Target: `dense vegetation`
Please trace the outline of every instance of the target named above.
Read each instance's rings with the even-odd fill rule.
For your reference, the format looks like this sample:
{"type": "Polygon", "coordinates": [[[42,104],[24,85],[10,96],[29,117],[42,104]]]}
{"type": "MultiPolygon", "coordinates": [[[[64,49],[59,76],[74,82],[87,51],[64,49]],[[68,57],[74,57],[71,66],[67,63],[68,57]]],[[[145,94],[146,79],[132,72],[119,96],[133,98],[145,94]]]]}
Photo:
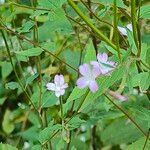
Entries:
{"type": "Polygon", "coordinates": [[[147,0],[0,0],[0,106],[0,150],[15,150],[19,149],[28,150],[90,150],[150,150],[150,32],[150,2],[147,0]]]}

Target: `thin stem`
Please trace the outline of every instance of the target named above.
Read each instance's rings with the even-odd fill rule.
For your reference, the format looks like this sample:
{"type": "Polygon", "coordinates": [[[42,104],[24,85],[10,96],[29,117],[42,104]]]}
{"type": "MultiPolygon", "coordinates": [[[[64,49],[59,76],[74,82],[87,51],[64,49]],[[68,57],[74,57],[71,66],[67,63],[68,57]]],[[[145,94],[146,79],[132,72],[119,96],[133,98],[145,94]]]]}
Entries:
{"type": "Polygon", "coordinates": [[[63,105],[62,96],[59,97],[60,107],[61,115],[62,123],[63,125],[63,117],[64,119],[63,112],[63,105]]]}
{"type": "MultiPolygon", "coordinates": [[[[91,35],[92,37],[92,42],[95,50],[96,56],[98,53],[97,40],[95,36],[96,35],[91,35]]],[[[94,14],[91,9],[91,2],[92,1],[88,0],[88,7],[86,8],[89,8],[90,12],[90,18],[93,19],[93,14],[94,14]]]]}
{"type": "Polygon", "coordinates": [[[103,34],[100,30],[95,27],[89,19],[89,18],[84,15],[81,11],[72,0],[68,0],[69,5],[74,9],[76,13],[80,16],[89,27],[95,32],[98,37],[104,41],[115,50],[117,51],[117,47],[103,34]]]}
{"type": "MultiPolygon", "coordinates": [[[[125,115],[129,120],[130,118],[130,120],[139,130],[139,132],[140,130],[142,134],[147,137],[147,134],[145,132],[134,120],[126,111],[115,103],[114,104],[113,100],[110,99],[109,96],[108,96],[105,94],[103,95],[117,108],[124,114],[125,114],[125,115]]],[[[148,139],[150,140],[149,137],[148,139]]]]}
{"type": "Polygon", "coordinates": [[[143,150],[145,150],[146,146],[147,143],[149,138],[150,132],[150,128],[149,128],[147,136],[143,147],[143,150]]]}
{"type": "Polygon", "coordinates": [[[118,56],[121,62],[121,56],[119,42],[119,35],[117,27],[118,21],[117,11],[117,7],[116,0],[114,0],[114,34],[117,48],[118,54],[118,56]]]}
{"type": "Polygon", "coordinates": [[[3,31],[1,29],[1,33],[5,43],[7,52],[8,54],[8,58],[9,56],[10,62],[11,64],[16,77],[18,81],[18,83],[21,88],[24,92],[28,100],[31,104],[36,112],[39,118],[39,119],[41,123],[41,118],[39,113],[37,109],[34,104],[30,98],[30,97],[26,91],[23,85],[23,84],[20,79],[18,75],[15,67],[13,63],[12,56],[11,58],[11,53],[8,45],[7,40],[3,31]]]}
{"type": "MultiPolygon", "coordinates": [[[[27,8],[28,9],[35,10],[35,7],[31,7],[26,5],[21,5],[17,3],[13,2],[12,2],[8,5],[14,5],[18,7],[27,8]]],[[[36,10],[50,11],[53,11],[51,9],[41,8],[37,8],[36,6],[36,10]]]]}
{"type": "MultiPolygon", "coordinates": [[[[78,69],[75,68],[69,64],[62,60],[54,54],[47,49],[43,48],[40,44],[36,43],[33,41],[24,36],[17,33],[3,25],[2,27],[1,25],[2,28],[8,32],[9,32],[16,35],[18,38],[26,40],[28,42],[34,46],[37,47],[41,48],[41,49],[49,54],[54,57],[58,60],[63,63],[67,66],[74,70],[76,72],[78,72],[78,69]]],[[[0,18],[0,20],[2,24],[2,20],[0,18]]]]}
{"type": "Polygon", "coordinates": [[[134,40],[136,44],[137,49],[138,48],[138,44],[137,31],[137,23],[136,10],[136,1],[135,0],[131,0],[131,16],[132,24],[133,32],[134,40]]]}
{"type": "MultiPolygon", "coordinates": [[[[102,22],[114,28],[113,25],[108,22],[105,21],[100,19],[100,18],[93,13],[93,12],[86,4],[83,0],[80,0],[90,12],[99,22],[102,22]]],[[[89,0],[88,0],[88,4],[89,4],[89,0]]],[[[90,3],[92,3],[91,0],[90,3]]]]}
{"type": "MultiPolygon", "coordinates": [[[[66,121],[65,124],[65,125],[70,121],[71,121],[73,117],[75,117],[78,113],[84,102],[86,98],[89,93],[89,89],[88,89],[80,103],[75,113],[73,114],[71,118],[68,118],[70,119],[66,121]]],[[[58,129],[48,140],[43,143],[42,142],[42,146],[43,146],[55,136],[59,131],[58,129]]]]}

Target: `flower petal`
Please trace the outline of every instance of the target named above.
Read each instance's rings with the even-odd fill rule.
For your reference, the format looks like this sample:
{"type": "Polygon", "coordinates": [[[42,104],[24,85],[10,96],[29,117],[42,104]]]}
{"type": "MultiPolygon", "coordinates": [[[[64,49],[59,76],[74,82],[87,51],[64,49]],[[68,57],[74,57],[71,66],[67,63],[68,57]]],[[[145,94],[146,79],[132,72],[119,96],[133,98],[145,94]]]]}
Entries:
{"type": "Polygon", "coordinates": [[[60,97],[61,95],[60,91],[55,91],[55,93],[56,97],[60,97]]]}
{"type": "Polygon", "coordinates": [[[62,75],[55,75],[54,79],[54,83],[57,85],[59,85],[59,86],[64,84],[64,76],[62,75]]]}
{"type": "Polygon", "coordinates": [[[91,92],[95,93],[98,89],[98,85],[94,79],[93,82],[92,80],[89,84],[89,87],[91,91],[91,92]]]}
{"type": "Polygon", "coordinates": [[[65,90],[63,89],[60,91],[60,95],[64,95],[65,94],[65,90]]]}
{"type": "Polygon", "coordinates": [[[47,89],[53,91],[55,91],[55,84],[53,83],[47,83],[46,86],[47,89]]]}
{"type": "Polygon", "coordinates": [[[117,27],[121,34],[127,36],[127,32],[125,28],[121,27],[117,26],[119,27],[117,27]]]}
{"type": "Polygon", "coordinates": [[[77,81],[76,83],[78,88],[80,88],[80,89],[84,88],[88,85],[87,82],[86,78],[82,77],[80,77],[77,81]]]}
{"type": "Polygon", "coordinates": [[[94,77],[95,78],[96,78],[101,74],[102,74],[99,66],[97,67],[93,67],[92,72],[92,73],[94,77]]]}
{"type": "Polygon", "coordinates": [[[79,72],[82,74],[80,75],[87,76],[85,75],[89,74],[90,70],[90,68],[88,64],[84,64],[79,67],[79,72]]]}
{"type": "Polygon", "coordinates": [[[62,85],[61,88],[63,89],[68,88],[68,84],[66,83],[62,85]]]}
{"type": "Polygon", "coordinates": [[[97,57],[98,61],[103,63],[107,62],[108,58],[108,55],[105,53],[99,54],[101,53],[97,54],[97,57]]]}

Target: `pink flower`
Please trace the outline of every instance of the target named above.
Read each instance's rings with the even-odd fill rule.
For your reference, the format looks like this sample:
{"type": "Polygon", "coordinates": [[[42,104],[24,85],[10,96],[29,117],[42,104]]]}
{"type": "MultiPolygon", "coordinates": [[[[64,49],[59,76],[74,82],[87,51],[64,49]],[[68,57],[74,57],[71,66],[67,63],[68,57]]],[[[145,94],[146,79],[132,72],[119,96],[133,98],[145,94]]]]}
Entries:
{"type": "Polygon", "coordinates": [[[55,91],[56,98],[57,97],[61,97],[59,96],[64,95],[65,91],[65,90],[68,86],[68,85],[66,82],[65,84],[64,77],[63,75],[55,75],[54,79],[54,83],[47,83],[46,86],[48,90],[55,91]]]}
{"type": "Polygon", "coordinates": [[[113,97],[121,101],[122,102],[127,101],[128,98],[125,96],[120,94],[120,93],[109,90],[108,89],[108,93],[113,97]]]}
{"type": "Polygon", "coordinates": [[[97,60],[99,61],[93,61],[92,60],[91,65],[93,65],[93,66],[96,70],[102,74],[108,74],[113,70],[115,69],[116,65],[116,63],[112,61],[108,61],[108,55],[105,53],[99,54],[101,53],[97,54],[97,60]]]}
{"type": "Polygon", "coordinates": [[[98,86],[95,79],[99,76],[100,73],[99,70],[94,69],[96,68],[90,68],[93,66],[86,64],[84,64],[79,67],[79,71],[82,76],[77,80],[77,87],[81,89],[86,88],[84,87],[89,87],[89,89],[92,90],[90,91],[94,93],[95,92],[98,90],[98,86]]]}

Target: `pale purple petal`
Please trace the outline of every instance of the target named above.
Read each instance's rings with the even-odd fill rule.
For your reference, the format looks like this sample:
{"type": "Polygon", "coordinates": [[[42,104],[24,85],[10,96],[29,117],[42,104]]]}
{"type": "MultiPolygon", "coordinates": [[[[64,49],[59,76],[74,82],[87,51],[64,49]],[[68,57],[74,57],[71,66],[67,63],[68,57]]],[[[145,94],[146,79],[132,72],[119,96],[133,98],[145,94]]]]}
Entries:
{"type": "Polygon", "coordinates": [[[60,97],[61,95],[60,91],[55,91],[55,93],[56,97],[60,97]]]}
{"type": "Polygon", "coordinates": [[[127,32],[125,28],[121,27],[117,26],[119,27],[117,27],[121,34],[127,36],[127,32]]]}
{"type": "Polygon", "coordinates": [[[77,81],[77,83],[76,83],[78,88],[80,88],[81,89],[86,87],[87,85],[87,81],[84,77],[80,77],[77,81]]]}
{"type": "Polygon", "coordinates": [[[95,93],[98,89],[98,86],[95,80],[94,80],[89,83],[89,87],[91,91],[91,92],[95,93]]]}
{"type": "Polygon", "coordinates": [[[87,76],[85,75],[89,74],[90,70],[90,68],[88,64],[84,64],[79,67],[79,72],[82,74],[80,75],[87,76]]]}
{"type": "Polygon", "coordinates": [[[101,53],[97,54],[97,58],[99,62],[103,62],[103,63],[107,62],[108,58],[108,55],[105,53],[99,54],[101,53]]]}
{"type": "Polygon", "coordinates": [[[110,65],[110,66],[115,68],[116,67],[116,63],[112,61],[108,61],[107,64],[110,65]]]}
{"type": "Polygon", "coordinates": [[[97,67],[93,67],[92,72],[92,73],[94,77],[95,78],[96,78],[101,74],[102,74],[99,66],[97,67]]]}
{"type": "Polygon", "coordinates": [[[91,61],[90,64],[94,67],[99,67],[99,63],[96,61],[91,61]]]}
{"type": "Polygon", "coordinates": [[[64,95],[65,94],[65,90],[63,89],[60,91],[60,95],[64,95]]]}
{"type": "Polygon", "coordinates": [[[54,83],[57,85],[63,85],[64,83],[64,76],[62,75],[55,75],[54,79],[54,83]]]}
{"type": "Polygon", "coordinates": [[[68,88],[68,84],[66,83],[62,85],[61,88],[63,89],[68,88]]]}
{"type": "Polygon", "coordinates": [[[47,89],[50,90],[55,91],[55,84],[53,83],[47,83],[46,86],[47,89]]]}

